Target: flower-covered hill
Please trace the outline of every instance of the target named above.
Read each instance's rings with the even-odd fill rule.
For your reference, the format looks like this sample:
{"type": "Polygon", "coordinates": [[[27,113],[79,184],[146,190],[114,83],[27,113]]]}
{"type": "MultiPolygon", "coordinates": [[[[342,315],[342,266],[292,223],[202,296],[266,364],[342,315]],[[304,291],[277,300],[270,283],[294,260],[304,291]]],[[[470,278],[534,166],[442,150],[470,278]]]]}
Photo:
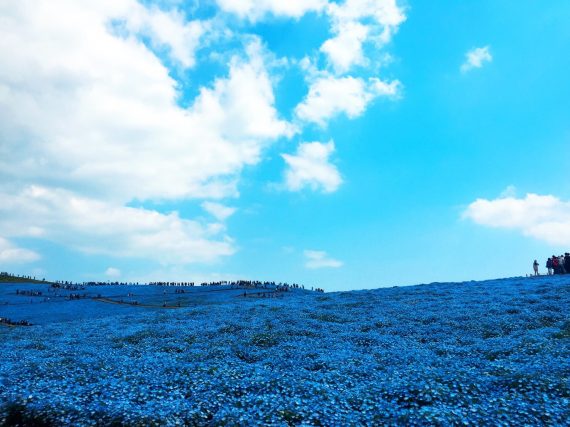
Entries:
{"type": "MultiPolygon", "coordinates": [[[[289,293],[282,298],[217,298],[171,310],[80,301],[68,306],[84,312],[59,322],[53,309],[48,320],[29,327],[0,327],[0,424],[107,425],[113,423],[128,425],[418,425],[564,425],[570,417],[570,279],[563,277],[441,284],[325,294],[300,291],[289,293]],[[104,315],[84,315],[96,311],[96,307],[104,308],[104,315]]],[[[25,318],[25,310],[41,310],[41,304],[21,305],[20,315],[25,318]]]]}

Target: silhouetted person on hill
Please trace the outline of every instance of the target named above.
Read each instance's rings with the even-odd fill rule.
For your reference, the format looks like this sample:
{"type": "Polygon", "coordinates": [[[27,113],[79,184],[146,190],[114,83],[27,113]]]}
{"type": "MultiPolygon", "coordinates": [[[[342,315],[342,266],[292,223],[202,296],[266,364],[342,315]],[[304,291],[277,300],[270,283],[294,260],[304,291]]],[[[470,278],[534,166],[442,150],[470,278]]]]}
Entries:
{"type": "Polygon", "coordinates": [[[560,270],[560,274],[566,274],[565,264],[565,260],[563,255],[562,255],[558,258],[559,262],[560,270]]]}
{"type": "Polygon", "coordinates": [[[533,265],[534,275],[537,276],[539,275],[538,270],[539,264],[537,260],[535,258],[533,265]]]}
{"type": "Polygon", "coordinates": [[[553,271],[552,258],[548,258],[546,263],[546,267],[547,269],[548,275],[552,275],[553,271]]]}
{"type": "Polygon", "coordinates": [[[558,262],[558,258],[556,255],[552,255],[552,269],[554,270],[554,274],[560,274],[560,266],[558,262]]]}

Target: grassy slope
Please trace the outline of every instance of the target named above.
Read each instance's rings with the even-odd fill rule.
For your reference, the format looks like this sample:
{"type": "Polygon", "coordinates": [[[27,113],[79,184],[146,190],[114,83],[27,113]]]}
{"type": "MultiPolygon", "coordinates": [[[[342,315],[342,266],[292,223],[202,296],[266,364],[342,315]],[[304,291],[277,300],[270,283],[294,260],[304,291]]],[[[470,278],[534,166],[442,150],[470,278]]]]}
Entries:
{"type": "Polygon", "coordinates": [[[17,411],[62,424],[80,424],[92,419],[101,423],[157,423],[275,425],[308,423],[316,425],[385,424],[496,424],[500,422],[515,425],[564,424],[570,417],[570,277],[433,285],[330,294],[298,293],[282,300],[253,300],[235,299],[173,311],[155,310],[120,312],[110,317],[3,331],[0,370],[0,403],[21,405],[17,411]]]}
{"type": "Polygon", "coordinates": [[[41,280],[31,279],[21,277],[13,276],[8,276],[0,275],[0,283],[36,283],[41,284],[52,283],[50,282],[41,280]]]}

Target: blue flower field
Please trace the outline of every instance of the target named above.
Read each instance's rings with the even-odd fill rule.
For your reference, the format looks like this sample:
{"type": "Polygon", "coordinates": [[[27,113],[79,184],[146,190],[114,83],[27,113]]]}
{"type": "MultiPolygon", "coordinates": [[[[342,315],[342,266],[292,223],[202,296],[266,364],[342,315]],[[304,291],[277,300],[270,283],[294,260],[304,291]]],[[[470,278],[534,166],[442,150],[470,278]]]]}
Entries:
{"type": "Polygon", "coordinates": [[[47,284],[0,284],[0,316],[15,322],[26,320],[33,326],[0,325],[0,425],[213,425],[267,425],[276,426],[299,425],[353,426],[364,425],[570,425],[570,278],[553,276],[478,282],[435,284],[350,292],[322,293],[299,289],[270,295],[270,290],[247,290],[221,286],[186,288],[184,294],[166,286],[95,286],[76,291],[48,292],[47,284]],[[70,300],[71,293],[82,295],[70,300]]]}

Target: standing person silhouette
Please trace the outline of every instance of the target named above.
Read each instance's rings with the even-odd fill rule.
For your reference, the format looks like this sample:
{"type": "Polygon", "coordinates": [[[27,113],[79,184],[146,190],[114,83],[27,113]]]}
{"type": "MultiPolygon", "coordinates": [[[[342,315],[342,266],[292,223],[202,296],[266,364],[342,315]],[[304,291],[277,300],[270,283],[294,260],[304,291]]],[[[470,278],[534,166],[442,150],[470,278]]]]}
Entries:
{"type": "Polygon", "coordinates": [[[552,258],[548,258],[547,263],[546,261],[546,266],[548,273],[548,275],[552,275],[553,273],[553,265],[552,258]]]}
{"type": "Polygon", "coordinates": [[[538,270],[539,264],[537,260],[535,259],[533,264],[534,276],[538,276],[539,275],[538,270]]]}

